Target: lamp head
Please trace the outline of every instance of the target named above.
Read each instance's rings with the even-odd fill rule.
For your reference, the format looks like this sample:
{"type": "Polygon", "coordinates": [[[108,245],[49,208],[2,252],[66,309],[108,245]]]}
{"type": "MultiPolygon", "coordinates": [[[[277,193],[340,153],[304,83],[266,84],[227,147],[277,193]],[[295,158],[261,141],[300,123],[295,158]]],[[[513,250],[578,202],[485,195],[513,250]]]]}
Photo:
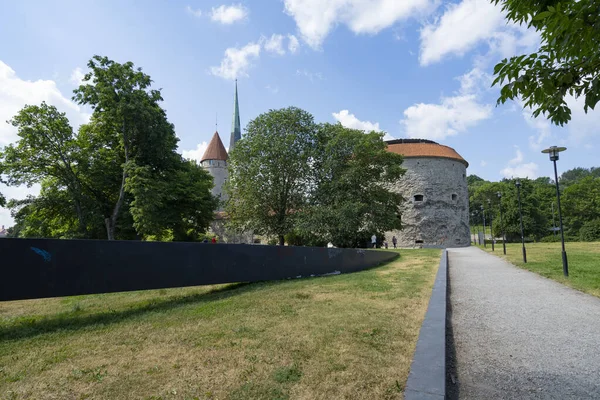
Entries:
{"type": "Polygon", "coordinates": [[[546,153],[549,154],[550,161],[555,161],[559,160],[559,153],[566,150],[566,147],[562,147],[552,146],[548,148],[543,150],[542,149],[542,153],[546,153]]]}
{"type": "Polygon", "coordinates": [[[498,191],[497,193],[496,193],[498,198],[501,199],[502,195],[502,193],[498,191]]]}
{"type": "Polygon", "coordinates": [[[515,182],[515,186],[518,187],[522,186],[521,185],[521,184],[520,180],[516,180],[515,182]]]}

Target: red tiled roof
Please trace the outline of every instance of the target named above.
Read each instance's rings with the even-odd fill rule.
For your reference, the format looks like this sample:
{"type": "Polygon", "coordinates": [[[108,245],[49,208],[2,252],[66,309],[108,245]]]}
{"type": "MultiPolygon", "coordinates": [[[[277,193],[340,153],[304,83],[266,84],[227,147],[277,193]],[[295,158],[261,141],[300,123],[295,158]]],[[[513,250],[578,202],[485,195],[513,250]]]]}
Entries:
{"type": "Polygon", "coordinates": [[[219,136],[218,132],[215,132],[204,154],[201,159],[201,162],[207,160],[221,160],[226,161],[228,157],[227,152],[219,136]]]}
{"type": "Polygon", "coordinates": [[[452,148],[430,141],[425,140],[401,139],[399,140],[392,140],[387,142],[388,146],[388,151],[402,155],[407,158],[424,157],[443,158],[452,159],[461,162],[468,167],[468,162],[463,158],[452,148]]]}

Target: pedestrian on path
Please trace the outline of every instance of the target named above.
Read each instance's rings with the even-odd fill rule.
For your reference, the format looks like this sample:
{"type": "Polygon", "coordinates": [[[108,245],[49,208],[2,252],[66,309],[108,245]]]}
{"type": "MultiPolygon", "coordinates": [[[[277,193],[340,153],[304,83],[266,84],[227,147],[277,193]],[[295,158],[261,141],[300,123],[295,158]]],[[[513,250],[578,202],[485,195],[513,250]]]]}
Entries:
{"type": "Polygon", "coordinates": [[[395,234],[392,238],[392,240],[393,248],[396,249],[397,245],[397,237],[396,239],[395,234]]]}
{"type": "Polygon", "coordinates": [[[377,240],[377,238],[375,234],[373,234],[373,236],[371,238],[372,247],[374,248],[378,247],[376,246],[377,240]]]}

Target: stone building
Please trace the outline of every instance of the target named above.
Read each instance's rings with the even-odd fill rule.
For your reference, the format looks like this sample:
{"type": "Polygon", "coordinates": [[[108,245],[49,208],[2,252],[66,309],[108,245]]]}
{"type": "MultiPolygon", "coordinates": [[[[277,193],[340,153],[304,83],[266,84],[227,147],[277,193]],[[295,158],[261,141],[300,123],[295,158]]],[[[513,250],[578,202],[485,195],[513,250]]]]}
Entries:
{"type": "MultiPolygon", "coordinates": [[[[224,205],[227,200],[227,196],[224,190],[224,185],[228,177],[228,153],[217,130],[208,145],[200,161],[201,166],[208,171],[213,178],[214,185],[211,193],[220,200],[214,219],[210,226],[210,231],[214,234],[218,236],[221,241],[228,243],[253,243],[253,236],[252,232],[234,232],[226,227],[227,216],[224,211],[224,205]]],[[[236,79],[234,101],[234,108],[229,147],[230,151],[235,145],[235,143],[241,139],[241,128],[239,112],[237,81],[236,79]]]]}
{"type": "Polygon", "coordinates": [[[399,247],[458,247],[470,245],[469,215],[469,202],[466,175],[468,164],[454,149],[429,140],[415,139],[400,139],[387,141],[389,151],[405,156],[403,166],[407,173],[400,179],[395,188],[405,199],[401,214],[403,230],[386,232],[385,237],[390,245],[395,234],[399,247]]]}

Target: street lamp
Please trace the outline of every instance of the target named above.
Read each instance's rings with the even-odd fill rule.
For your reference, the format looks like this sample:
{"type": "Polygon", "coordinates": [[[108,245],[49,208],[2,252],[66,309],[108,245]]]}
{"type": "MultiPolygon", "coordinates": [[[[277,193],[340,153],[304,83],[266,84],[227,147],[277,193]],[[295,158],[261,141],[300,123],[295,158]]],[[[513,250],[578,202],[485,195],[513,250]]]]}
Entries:
{"type": "Polygon", "coordinates": [[[501,192],[497,192],[497,196],[499,200],[499,207],[501,222],[502,232],[503,250],[505,256],[506,254],[506,244],[505,227],[503,221],[503,216],[501,204],[502,193],[501,192]]]}
{"type": "Polygon", "coordinates": [[[521,202],[520,191],[521,183],[518,179],[515,183],[516,188],[517,186],[518,198],[519,209],[520,219],[521,234],[522,244],[522,249],[523,259],[524,263],[527,263],[526,252],[525,244],[524,239],[524,233],[523,224],[522,211],[521,202]]]}
{"type": "Polygon", "coordinates": [[[488,213],[490,222],[491,240],[492,247],[492,251],[495,251],[494,247],[494,243],[493,224],[493,216],[491,204],[491,200],[489,199],[487,200],[488,204],[488,213]]]}
{"type": "Polygon", "coordinates": [[[483,223],[483,236],[484,248],[487,248],[486,240],[486,229],[485,216],[485,212],[483,204],[482,204],[480,208],[481,208],[483,223]]]}
{"type": "Polygon", "coordinates": [[[471,220],[470,218],[471,233],[473,245],[476,245],[475,236],[475,214],[473,211],[471,214],[470,212],[471,220]]]}
{"type": "Polygon", "coordinates": [[[566,250],[565,252],[564,236],[562,219],[560,201],[560,196],[558,178],[557,172],[556,161],[559,160],[559,152],[565,151],[567,149],[564,147],[553,146],[547,149],[541,151],[545,153],[549,154],[550,161],[552,161],[554,165],[555,183],[556,187],[557,201],[557,205],[559,217],[560,230],[561,234],[562,250],[563,272],[564,276],[568,278],[568,264],[566,250]]]}

